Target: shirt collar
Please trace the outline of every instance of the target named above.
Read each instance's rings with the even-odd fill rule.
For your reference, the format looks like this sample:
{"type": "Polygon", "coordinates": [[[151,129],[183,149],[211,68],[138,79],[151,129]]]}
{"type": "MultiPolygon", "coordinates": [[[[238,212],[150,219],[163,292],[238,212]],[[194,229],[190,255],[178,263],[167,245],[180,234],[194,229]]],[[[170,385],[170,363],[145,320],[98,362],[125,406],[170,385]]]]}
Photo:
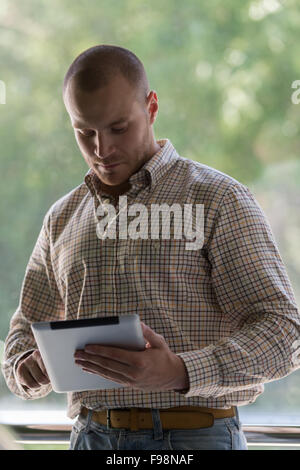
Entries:
{"type": "MultiPolygon", "coordinates": [[[[174,147],[169,139],[162,139],[157,141],[161,148],[143,166],[134,174],[129,178],[132,188],[130,189],[139,189],[147,187],[150,192],[158,183],[161,178],[169,171],[170,167],[174,164],[175,160],[179,157],[174,147]]],[[[93,196],[97,196],[97,194],[104,194],[101,190],[101,183],[92,168],[86,174],[84,178],[85,183],[93,196]]]]}

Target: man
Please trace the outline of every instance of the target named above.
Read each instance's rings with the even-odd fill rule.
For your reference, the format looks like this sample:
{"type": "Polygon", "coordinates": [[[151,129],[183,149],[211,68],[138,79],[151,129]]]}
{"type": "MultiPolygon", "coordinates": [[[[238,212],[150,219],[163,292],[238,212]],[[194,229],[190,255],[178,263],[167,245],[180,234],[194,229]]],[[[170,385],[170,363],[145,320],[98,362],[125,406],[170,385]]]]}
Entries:
{"type": "Polygon", "coordinates": [[[262,391],[265,382],[281,378],[298,368],[298,360],[295,351],[300,331],[300,319],[292,289],[269,226],[262,211],[247,187],[220,171],[179,156],[169,139],[155,140],[153,127],[158,111],[158,95],[150,89],[143,65],[132,52],[116,46],[100,45],[87,50],[76,58],[65,75],[63,96],[81,153],[90,168],[83,183],[55,203],[48,211],[27,268],[19,306],[12,319],[6,343],[4,373],[10,390],[21,398],[33,399],[45,396],[51,391],[48,375],[30,330],[32,321],[86,318],[136,313],[140,315],[147,348],[139,352],[91,344],[73,354],[78,367],[121,383],[122,389],[68,393],[68,416],[74,418],[79,415],[71,434],[71,449],[247,449],[238,414],[238,406],[253,402],[262,391]],[[102,237],[97,236],[97,227],[109,204],[119,210],[121,197],[126,195],[128,207],[137,202],[148,208],[153,204],[177,204],[183,208],[185,204],[202,204],[204,208],[204,234],[202,246],[197,250],[186,250],[186,240],[174,237],[169,239],[102,237]]]}

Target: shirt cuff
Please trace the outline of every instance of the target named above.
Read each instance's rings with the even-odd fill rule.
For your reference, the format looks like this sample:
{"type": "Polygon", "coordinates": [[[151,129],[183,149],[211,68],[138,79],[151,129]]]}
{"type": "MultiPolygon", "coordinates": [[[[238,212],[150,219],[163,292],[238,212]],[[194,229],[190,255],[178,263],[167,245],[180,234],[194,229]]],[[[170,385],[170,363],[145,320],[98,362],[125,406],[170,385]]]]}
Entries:
{"type": "Polygon", "coordinates": [[[184,390],[174,390],[175,392],[183,394],[187,398],[195,396],[199,396],[208,398],[219,395],[220,389],[219,385],[220,381],[220,371],[218,363],[214,353],[215,345],[211,345],[201,350],[178,353],[176,354],[181,357],[184,362],[188,374],[189,382],[189,388],[184,390]]]}

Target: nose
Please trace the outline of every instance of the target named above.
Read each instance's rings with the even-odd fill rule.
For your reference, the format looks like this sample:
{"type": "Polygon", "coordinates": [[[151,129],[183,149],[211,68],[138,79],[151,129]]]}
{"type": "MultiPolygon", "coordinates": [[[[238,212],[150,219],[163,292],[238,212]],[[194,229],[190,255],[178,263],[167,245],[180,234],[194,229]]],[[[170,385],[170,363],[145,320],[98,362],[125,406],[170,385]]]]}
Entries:
{"type": "Polygon", "coordinates": [[[101,159],[104,159],[110,155],[114,150],[114,145],[112,141],[109,137],[109,136],[100,135],[100,131],[96,133],[95,142],[95,148],[94,152],[97,157],[101,159]]]}

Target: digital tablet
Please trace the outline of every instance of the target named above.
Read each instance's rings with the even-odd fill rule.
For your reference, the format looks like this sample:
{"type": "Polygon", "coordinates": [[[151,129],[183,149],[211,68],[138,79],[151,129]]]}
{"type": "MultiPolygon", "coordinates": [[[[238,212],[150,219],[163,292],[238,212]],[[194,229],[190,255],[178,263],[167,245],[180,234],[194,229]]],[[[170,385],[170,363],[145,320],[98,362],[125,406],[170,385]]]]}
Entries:
{"type": "Polygon", "coordinates": [[[123,385],[104,378],[98,375],[85,372],[75,362],[74,356],[75,350],[84,348],[88,344],[97,344],[108,345],[136,351],[144,350],[146,344],[143,334],[138,314],[126,315],[86,319],[46,322],[36,322],[31,325],[32,331],[45,366],[54,391],[60,393],[74,391],[81,391],[119,388],[123,388],[123,385]]]}

